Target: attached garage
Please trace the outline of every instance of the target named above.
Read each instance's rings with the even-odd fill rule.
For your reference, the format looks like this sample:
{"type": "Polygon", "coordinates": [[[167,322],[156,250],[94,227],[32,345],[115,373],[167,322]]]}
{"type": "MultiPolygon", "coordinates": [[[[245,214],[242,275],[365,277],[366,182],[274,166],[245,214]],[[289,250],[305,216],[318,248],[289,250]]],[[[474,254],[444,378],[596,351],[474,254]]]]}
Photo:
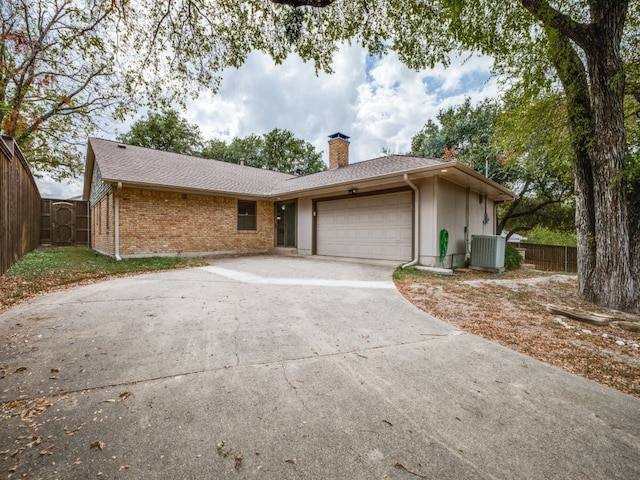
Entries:
{"type": "Polygon", "coordinates": [[[412,190],[385,194],[344,198],[335,200],[318,201],[316,205],[316,254],[321,255],[405,261],[412,259],[413,219],[413,197],[412,190]]]}

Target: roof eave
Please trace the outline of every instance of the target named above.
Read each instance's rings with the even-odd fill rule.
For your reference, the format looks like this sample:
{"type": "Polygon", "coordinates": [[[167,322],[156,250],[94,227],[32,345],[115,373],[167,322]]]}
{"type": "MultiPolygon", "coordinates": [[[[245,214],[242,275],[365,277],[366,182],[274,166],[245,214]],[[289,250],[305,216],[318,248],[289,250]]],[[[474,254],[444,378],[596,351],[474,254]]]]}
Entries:
{"type": "Polygon", "coordinates": [[[270,195],[281,197],[290,196],[298,196],[303,193],[310,193],[316,191],[331,190],[343,186],[357,186],[360,184],[367,183],[378,180],[389,180],[404,176],[404,174],[410,175],[414,174],[430,172],[448,168],[453,166],[456,162],[449,162],[436,165],[400,170],[390,173],[382,175],[371,175],[366,177],[338,182],[326,185],[317,186],[301,189],[286,191],[284,192],[276,191],[270,195]]]}
{"type": "Polygon", "coordinates": [[[272,195],[266,194],[260,194],[244,192],[237,192],[218,190],[202,189],[178,186],[174,185],[158,184],[142,182],[128,181],[124,179],[107,178],[103,178],[102,181],[115,186],[119,183],[124,187],[167,192],[204,195],[209,196],[232,197],[246,199],[267,200],[271,200],[272,195]]]}
{"type": "Polygon", "coordinates": [[[499,183],[490,179],[473,169],[456,161],[452,164],[452,168],[455,168],[472,177],[486,184],[501,193],[495,197],[496,200],[505,201],[511,201],[515,200],[516,196],[513,192],[499,183]]]}

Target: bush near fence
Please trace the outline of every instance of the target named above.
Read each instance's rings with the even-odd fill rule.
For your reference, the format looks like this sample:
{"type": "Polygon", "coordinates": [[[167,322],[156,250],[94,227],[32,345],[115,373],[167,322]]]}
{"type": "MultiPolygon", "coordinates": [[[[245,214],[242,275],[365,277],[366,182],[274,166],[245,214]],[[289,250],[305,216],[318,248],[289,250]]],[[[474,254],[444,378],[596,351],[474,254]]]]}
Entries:
{"type": "Polygon", "coordinates": [[[36,248],[39,244],[40,226],[40,212],[41,196],[29,166],[22,153],[12,138],[2,137],[0,141],[0,275],[4,274],[6,270],[24,254],[36,248]]]}
{"type": "Polygon", "coordinates": [[[573,247],[525,243],[521,243],[519,247],[525,249],[525,263],[534,265],[537,270],[573,273],[577,273],[577,248],[573,247]]]}

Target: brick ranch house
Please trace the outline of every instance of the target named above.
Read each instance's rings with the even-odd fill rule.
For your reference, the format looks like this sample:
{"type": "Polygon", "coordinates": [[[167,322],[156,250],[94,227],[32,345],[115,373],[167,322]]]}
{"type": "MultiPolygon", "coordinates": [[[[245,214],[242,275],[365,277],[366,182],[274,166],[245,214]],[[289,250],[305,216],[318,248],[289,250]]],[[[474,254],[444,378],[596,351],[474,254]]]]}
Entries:
{"type": "Polygon", "coordinates": [[[152,256],[192,256],[237,253],[265,253],[281,247],[306,255],[323,255],[392,260],[402,262],[416,261],[426,266],[439,265],[439,233],[445,228],[449,235],[447,265],[461,265],[469,251],[471,235],[495,233],[495,207],[499,202],[512,201],[513,195],[509,190],[456,161],[395,155],[349,164],[349,137],[339,133],[329,136],[329,170],[305,176],[296,176],[235,164],[165,152],[94,138],[89,139],[83,197],[91,203],[92,249],[117,258],[152,256]]]}

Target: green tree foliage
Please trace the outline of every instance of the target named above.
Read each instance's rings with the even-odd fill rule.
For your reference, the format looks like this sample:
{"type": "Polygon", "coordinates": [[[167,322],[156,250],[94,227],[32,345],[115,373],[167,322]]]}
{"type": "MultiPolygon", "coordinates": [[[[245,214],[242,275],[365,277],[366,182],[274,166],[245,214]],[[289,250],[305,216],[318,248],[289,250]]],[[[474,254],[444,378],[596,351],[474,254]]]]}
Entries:
{"type": "Polygon", "coordinates": [[[567,132],[560,120],[545,125],[534,121],[538,110],[544,112],[550,107],[549,103],[539,104],[526,108],[510,99],[511,108],[505,108],[497,101],[490,99],[473,106],[467,98],[462,105],[451,107],[440,111],[437,116],[438,124],[429,119],[425,127],[412,138],[412,154],[432,157],[451,156],[481,173],[488,171],[488,177],[511,188],[517,195],[516,200],[500,210],[500,220],[497,227],[498,233],[506,229],[511,234],[528,230],[539,224],[553,225],[563,230],[574,229],[575,221],[566,215],[558,216],[559,204],[566,204],[568,213],[573,213],[571,206],[572,192],[570,175],[569,152],[558,147],[558,143],[566,145],[567,132]]]}
{"type": "Polygon", "coordinates": [[[117,139],[122,142],[139,146],[171,152],[192,155],[197,155],[201,150],[203,141],[199,127],[194,124],[190,124],[186,119],[182,118],[175,109],[166,109],[159,113],[152,112],[147,117],[135,122],[127,133],[118,135],[117,139]]]}
{"type": "Polygon", "coordinates": [[[516,233],[527,236],[531,230],[539,226],[561,233],[575,233],[575,202],[572,196],[565,200],[546,204],[543,199],[535,197],[518,197],[515,202],[498,206],[499,227],[511,234],[516,233]],[[515,208],[513,203],[518,203],[515,208]]]}
{"type": "Polygon", "coordinates": [[[562,232],[548,228],[544,226],[537,226],[526,233],[527,238],[526,243],[542,244],[547,245],[570,246],[576,247],[576,236],[575,232],[562,232]]]}
{"type": "Polygon", "coordinates": [[[438,123],[428,120],[423,129],[412,138],[412,147],[411,154],[439,158],[445,155],[451,156],[468,166],[484,174],[486,165],[489,172],[488,177],[502,183],[509,181],[508,172],[500,162],[500,157],[497,153],[493,141],[495,127],[501,108],[499,102],[493,99],[488,99],[475,106],[471,105],[471,101],[468,97],[463,104],[438,111],[437,118],[438,123]]]}
{"type": "Polygon", "coordinates": [[[243,138],[237,137],[233,138],[229,144],[221,140],[211,140],[207,141],[201,155],[203,157],[234,163],[238,163],[243,159],[246,165],[253,166],[261,166],[261,158],[264,145],[264,137],[255,134],[251,134],[243,138]]]}
{"type": "Polygon", "coordinates": [[[325,170],[326,166],[321,158],[321,153],[316,151],[314,146],[303,140],[295,138],[294,134],[287,130],[275,129],[261,136],[253,134],[243,138],[236,137],[229,144],[219,139],[203,140],[199,127],[188,122],[175,109],[166,109],[159,113],[151,112],[147,117],[135,122],[129,131],[116,137],[119,141],[133,145],[234,163],[244,161],[245,165],[292,174],[305,175],[325,170]]]}
{"type": "Polygon", "coordinates": [[[572,156],[569,141],[570,136],[567,126],[565,101],[562,95],[546,95],[531,99],[514,89],[505,95],[506,106],[497,119],[493,144],[502,152],[503,168],[509,171],[512,178],[508,182],[517,195],[516,200],[503,208],[498,229],[513,232],[527,231],[537,225],[543,225],[563,231],[575,231],[575,204],[573,192],[572,156]]]}
{"type": "Polygon", "coordinates": [[[250,135],[244,138],[235,138],[227,145],[224,141],[214,140],[206,142],[205,147],[201,153],[202,157],[237,163],[243,160],[246,165],[292,174],[305,175],[325,170],[326,166],[321,158],[321,153],[317,152],[314,146],[305,141],[294,137],[293,133],[287,130],[275,129],[262,136],[250,135]]]}
{"type": "Polygon", "coordinates": [[[117,15],[115,3],[109,0],[4,0],[0,4],[0,130],[2,134],[14,137],[37,172],[46,172],[58,178],[76,177],[82,172],[83,156],[78,147],[85,145],[87,136],[97,128],[103,112],[112,110],[123,103],[118,91],[124,77],[116,68],[115,49],[113,32],[117,15]]]}
{"type": "Polygon", "coordinates": [[[305,175],[318,172],[327,169],[321,158],[321,153],[317,152],[312,145],[302,140],[295,138],[291,132],[286,130],[275,129],[264,135],[264,144],[259,166],[272,170],[293,174],[300,174],[305,175]]]}

